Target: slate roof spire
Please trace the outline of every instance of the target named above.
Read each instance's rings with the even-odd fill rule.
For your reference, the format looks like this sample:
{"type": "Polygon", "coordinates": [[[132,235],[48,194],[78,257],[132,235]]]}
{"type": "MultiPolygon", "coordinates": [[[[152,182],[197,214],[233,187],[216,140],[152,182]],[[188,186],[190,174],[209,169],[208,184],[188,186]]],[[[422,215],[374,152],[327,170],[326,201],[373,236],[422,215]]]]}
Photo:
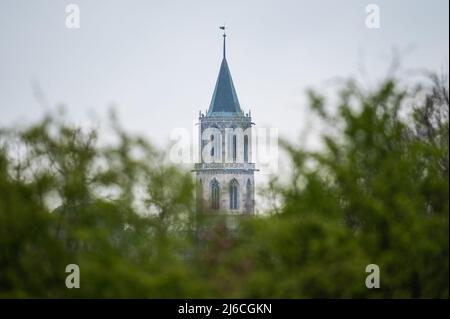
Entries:
{"type": "Polygon", "coordinates": [[[243,115],[234,86],[229,68],[227,63],[226,56],[226,39],[225,26],[219,27],[224,31],[223,36],[223,57],[218,77],[215,88],[209,108],[206,116],[239,116],[243,115]]]}

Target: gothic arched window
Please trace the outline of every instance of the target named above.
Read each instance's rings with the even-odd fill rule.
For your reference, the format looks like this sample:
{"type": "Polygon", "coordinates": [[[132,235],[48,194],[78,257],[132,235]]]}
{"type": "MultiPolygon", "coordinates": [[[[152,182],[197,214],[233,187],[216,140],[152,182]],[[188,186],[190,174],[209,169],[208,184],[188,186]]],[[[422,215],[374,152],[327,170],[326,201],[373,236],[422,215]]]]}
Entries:
{"type": "Polygon", "coordinates": [[[229,191],[230,201],[230,209],[238,209],[238,187],[239,185],[236,179],[233,179],[230,183],[229,191]]]}
{"type": "Polygon", "coordinates": [[[212,144],[211,151],[210,153],[211,157],[214,157],[214,135],[211,135],[210,139],[212,144]]]}
{"type": "Polygon", "coordinates": [[[244,137],[244,162],[248,162],[248,137],[246,134],[244,137]]]}
{"type": "Polygon", "coordinates": [[[218,181],[214,178],[211,182],[211,208],[214,209],[219,209],[220,205],[220,190],[218,181]]]}
{"type": "Polygon", "coordinates": [[[247,212],[250,212],[252,208],[253,205],[252,200],[252,186],[250,180],[251,179],[248,179],[246,185],[246,208],[247,212]]]}

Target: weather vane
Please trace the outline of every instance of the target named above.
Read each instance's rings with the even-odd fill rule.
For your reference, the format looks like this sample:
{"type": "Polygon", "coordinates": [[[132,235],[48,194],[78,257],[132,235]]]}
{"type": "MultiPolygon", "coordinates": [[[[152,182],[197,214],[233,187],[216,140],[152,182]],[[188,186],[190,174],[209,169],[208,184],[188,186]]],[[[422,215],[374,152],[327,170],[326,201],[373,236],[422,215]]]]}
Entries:
{"type": "Polygon", "coordinates": [[[219,27],[224,32],[223,35],[223,56],[224,60],[226,56],[226,45],[225,41],[226,37],[226,31],[225,33],[226,28],[225,24],[219,27]]]}

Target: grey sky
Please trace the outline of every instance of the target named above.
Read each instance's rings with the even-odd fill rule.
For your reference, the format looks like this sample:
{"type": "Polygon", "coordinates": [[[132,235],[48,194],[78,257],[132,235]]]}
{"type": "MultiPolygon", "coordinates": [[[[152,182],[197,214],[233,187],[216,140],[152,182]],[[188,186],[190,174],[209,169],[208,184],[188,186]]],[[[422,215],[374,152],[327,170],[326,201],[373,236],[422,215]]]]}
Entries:
{"type": "Polygon", "coordinates": [[[221,61],[222,39],[218,26],[225,22],[229,28],[227,49],[228,61],[242,108],[246,111],[250,108],[257,125],[278,127],[280,135],[294,138],[305,126],[305,105],[304,90],[311,86],[319,86],[332,77],[356,74],[358,63],[363,60],[368,72],[375,77],[385,70],[389,62],[391,47],[396,46],[400,49],[413,48],[403,61],[406,67],[435,69],[448,68],[449,53],[448,14],[448,0],[419,1],[403,0],[375,1],[337,0],[303,1],[211,1],[77,0],[67,1],[45,0],[0,0],[0,123],[9,125],[38,118],[44,112],[33,94],[31,81],[37,81],[51,106],[64,102],[71,118],[80,123],[84,122],[92,111],[103,116],[108,107],[114,104],[125,127],[144,134],[160,145],[165,145],[170,131],[176,127],[190,128],[200,109],[205,110],[209,104],[221,61]],[[77,30],[65,28],[65,6],[70,3],[78,4],[81,11],[81,28],[77,30]],[[365,28],[365,8],[368,3],[377,3],[381,10],[381,29],[365,28]]]}

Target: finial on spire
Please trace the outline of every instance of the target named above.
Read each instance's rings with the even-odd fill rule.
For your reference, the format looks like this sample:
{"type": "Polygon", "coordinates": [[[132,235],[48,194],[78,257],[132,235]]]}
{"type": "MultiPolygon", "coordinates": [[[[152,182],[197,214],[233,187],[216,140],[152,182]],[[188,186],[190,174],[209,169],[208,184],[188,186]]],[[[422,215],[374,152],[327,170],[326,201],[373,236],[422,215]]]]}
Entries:
{"type": "Polygon", "coordinates": [[[223,59],[226,59],[226,33],[225,31],[226,27],[225,25],[218,27],[224,32],[223,35],[223,59]]]}

